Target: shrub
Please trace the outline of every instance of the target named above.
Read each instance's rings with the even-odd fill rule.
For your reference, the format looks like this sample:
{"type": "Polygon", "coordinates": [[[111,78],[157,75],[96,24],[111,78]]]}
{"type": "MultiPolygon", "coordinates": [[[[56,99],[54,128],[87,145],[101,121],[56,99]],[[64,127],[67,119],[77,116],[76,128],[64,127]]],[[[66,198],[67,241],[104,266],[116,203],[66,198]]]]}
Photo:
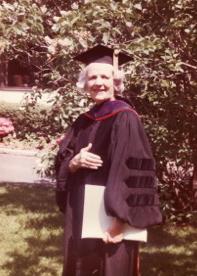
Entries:
{"type": "Polygon", "coordinates": [[[7,118],[3,117],[0,117],[0,137],[4,137],[8,135],[8,134],[13,132],[14,130],[14,128],[11,120],[7,118]]]}
{"type": "Polygon", "coordinates": [[[186,163],[181,166],[176,164],[176,162],[169,162],[163,175],[163,180],[160,184],[160,192],[163,212],[164,216],[164,220],[170,221],[175,223],[186,223],[190,222],[194,213],[195,207],[195,201],[194,194],[192,188],[192,173],[193,169],[191,165],[186,163]]]}
{"type": "Polygon", "coordinates": [[[57,133],[61,133],[62,128],[48,116],[48,109],[37,106],[31,107],[26,108],[25,106],[21,106],[18,104],[4,103],[0,102],[0,117],[4,117],[8,118],[8,120],[12,121],[15,132],[15,138],[19,140],[29,140],[33,139],[38,140],[45,140],[46,142],[50,142],[52,138],[50,137],[57,135],[57,133]]]}

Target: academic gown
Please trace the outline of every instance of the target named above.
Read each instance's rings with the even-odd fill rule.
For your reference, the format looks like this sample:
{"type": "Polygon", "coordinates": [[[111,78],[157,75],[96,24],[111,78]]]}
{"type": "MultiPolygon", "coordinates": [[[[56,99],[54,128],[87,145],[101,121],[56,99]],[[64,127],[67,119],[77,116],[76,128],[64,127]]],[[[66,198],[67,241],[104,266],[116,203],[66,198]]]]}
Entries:
{"type": "Polygon", "coordinates": [[[64,276],[135,276],[134,257],[138,246],[137,242],[126,241],[116,244],[106,244],[102,241],[98,239],[81,239],[82,222],[84,198],[84,188],[85,184],[98,185],[105,186],[104,202],[106,211],[110,216],[116,217],[134,227],[143,228],[160,223],[162,219],[159,207],[159,202],[155,179],[155,164],[147,138],[142,124],[138,114],[126,102],[119,100],[107,101],[99,105],[94,106],[90,111],[79,116],[67,133],[61,144],[56,160],[57,184],[56,200],[60,210],[64,212],[65,216],[64,255],[64,276]],[[80,150],[88,145],[88,143],[92,143],[91,152],[100,156],[103,161],[103,166],[96,170],[81,168],[74,173],[69,172],[68,167],[69,162],[80,150]]]}

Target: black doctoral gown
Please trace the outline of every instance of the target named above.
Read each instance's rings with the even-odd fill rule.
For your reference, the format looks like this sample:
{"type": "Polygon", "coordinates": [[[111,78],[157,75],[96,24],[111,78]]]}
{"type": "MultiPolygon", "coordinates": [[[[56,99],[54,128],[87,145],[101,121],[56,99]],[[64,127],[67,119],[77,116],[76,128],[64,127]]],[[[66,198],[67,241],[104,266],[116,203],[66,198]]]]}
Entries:
{"type": "Polygon", "coordinates": [[[56,195],[57,203],[61,211],[65,212],[64,265],[64,276],[134,276],[134,256],[137,246],[137,242],[126,241],[116,244],[104,244],[100,239],[85,239],[81,240],[81,236],[84,196],[84,184],[101,185],[106,187],[104,199],[106,212],[110,215],[130,224],[132,226],[140,228],[144,228],[161,222],[161,216],[155,180],[155,164],[145,132],[138,114],[126,103],[119,100],[107,101],[94,107],[88,112],[81,115],[67,132],[61,144],[59,152],[56,159],[57,181],[57,191],[56,195]],[[92,147],[91,152],[100,156],[103,161],[103,166],[97,170],[86,169],[82,168],[74,173],[70,173],[68,169],[68,164],[72,157],[77,154],[80,150],[88,145],[88,143],[92,143],[92,147]]]}

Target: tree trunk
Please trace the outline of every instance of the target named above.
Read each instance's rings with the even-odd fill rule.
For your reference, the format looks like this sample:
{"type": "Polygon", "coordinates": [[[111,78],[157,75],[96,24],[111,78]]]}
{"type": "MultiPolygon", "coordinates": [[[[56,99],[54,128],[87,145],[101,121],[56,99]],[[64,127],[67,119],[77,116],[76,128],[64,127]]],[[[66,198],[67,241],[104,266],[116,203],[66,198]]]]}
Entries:
{"type": "Polygon", "coordinates": [[[193,174],[192,181],[192,185],[194,192],[194,197],[197,202],[197,163],[195,163],[194,166],[193,174]]]}

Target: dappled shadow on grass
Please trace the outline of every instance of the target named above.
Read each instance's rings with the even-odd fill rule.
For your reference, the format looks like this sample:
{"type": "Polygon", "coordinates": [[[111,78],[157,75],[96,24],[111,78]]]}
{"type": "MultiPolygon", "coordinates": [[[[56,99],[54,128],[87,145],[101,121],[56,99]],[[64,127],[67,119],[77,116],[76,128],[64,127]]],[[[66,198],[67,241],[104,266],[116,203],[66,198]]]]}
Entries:
{"type": "Polygon", "coordinates": [[[24,276],[37,275],[42,276],[47,275],[45,276],[51,275],[49,276],[55,275],[59,275],[61,274],[57,274],[57,270],[56,267],[52,267],[50,264],[46,265],[40,265],[40,257],[39,255],[29,254],[24,255],[20,254],[16,251],[17,252],[11,252],[10,255],[14,260],[15,261],[9,261],[2,267],[8,269],[9,269],[9,274],[5,274],[11,276],[24,276]]]}
{"type": "Polygon", "coordinates": [[[177,254],[163,253],[165,252],[159,253],[154,253],[156,252],[152,253],[144,253],[143,252],[141,261],[142,273],[143,276],[178,276],[196,276],[197,271],[196,260],[196,254],[192,256],[186,256],[185,254],[181,254],[175,255],[177,254]]]}
{"type": "Polygon", "coordinates": [[[63,215],[60,214],[55,203],[54,188],[49,186],[22,184],[20,185],[1,183],[0,188],[4,191],[0,193],[0,206],[1,210],[8,218],[9,223],[9,217],[16,218],[18,224],[20,224],[20,232],[18,229],[17,238],[18,246],[14,244],[10,247],[6,258],[1,266],[3,270],[7,274],[2,274],[0,268],[0,275],[13,276],[30,276],[34,275],[59,276],[61,273],[63,249],[63,215]],[[20,248],[20,243],[23,246],[20,248]]]}
{"type": "MultiPolygon", "coordinates": [[[[6,232],[10,226],[9,224],[17,222],[13,227],[17,231],[10,230],[10,236],[5,236],[6,243],[9,243],[9,249],[6,248],[6,259],[0,262],[0,276],[60,276],[63,259],[63,226],[64,220],[63,215],[59,213],[55,203],[54,188],[50,186],[22,184],[18,185],[4,183],[0,185],[0,205],[1,211],[8,219],[7,221],[8,225],[3,225],[0,229],[6,232]],[[12,235],[16,236],[12,240],[12,235]]],[[[143,247],[141,255],[142,276],[192,276],[196,275],[197,245],[193,244],[197,241],[197,234],[194,227],[190,230],[186,228],[176,227],[168,228],[164,226],[155,227],[149,231],[149,243],[143,247]],[[185,251],[179,248],[185,245],[185,251]]]]}
{"type": "Polygon", "coordinates": [[[27,211],[32,211],[30,212],[38,211],[43,213],[47,213],[56,212],[55,207],[54,209],[55,204],[54,197],[54,190],[53,186],[49,185],[31,184],[12,184],[2,183],[1,182],[0,187],[5,187],[6,192],[0,195],[0,207],[3,206],[3,207],[8,206],[7,211],[5,210],[7,213],[12,214],[16,213],[19,207],[23,208],[27,211]]]}
{"type": "Polygon", "coordinates": [[[195,231],[195,225],[188,227],[173,226],[173,228],[163,226],[153,228],[149,232],[149,241],[147,245],[142,246],[141,251],[141,261],[142,275],[145,276],[193,276],[197,275],[197,231],[195,231]]]}

